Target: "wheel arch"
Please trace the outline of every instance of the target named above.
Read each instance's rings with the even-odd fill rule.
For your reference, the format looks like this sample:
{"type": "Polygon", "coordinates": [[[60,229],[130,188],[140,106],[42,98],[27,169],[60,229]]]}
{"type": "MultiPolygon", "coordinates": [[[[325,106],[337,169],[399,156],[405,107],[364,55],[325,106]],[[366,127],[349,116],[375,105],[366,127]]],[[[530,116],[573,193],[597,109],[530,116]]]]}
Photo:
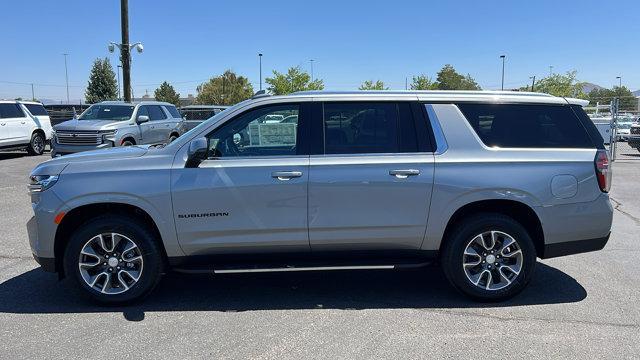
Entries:
{"type": "Polygon", "coordinates": [[[63,267],[64,252],[69,241],[69,238],[73,231],[91,219],[104,214],[117,214],[135,218],[140,220],[151,230],[158,245],[161,250],[164,261],[168,259],[166,250],[163,242],[161,233],[156,223],[150,215],[143,209],[134,205],[123,203],[114,203],[104,202],[87,204],[76,207],[66,212],[62,220],[56,230],[54,241],[54,254],[56,271],[60,278],[64,277],[64,265],[63,267]]]}
{"type": "Polygon", "coordinates": [[[544,254],[544,234],[541,221],[537,213],[528,205],[519,201],[503,199],[493,199],[489,200],[481,200],[469,203],[457,209],[449,219],[446,226],[440,247],[445,244],[456,225],[466,217],[476,214],[483,213],[498,213],[512,218],[523,226],[527,231],[533,240],[537,256],[540,257],[544,254]]]}

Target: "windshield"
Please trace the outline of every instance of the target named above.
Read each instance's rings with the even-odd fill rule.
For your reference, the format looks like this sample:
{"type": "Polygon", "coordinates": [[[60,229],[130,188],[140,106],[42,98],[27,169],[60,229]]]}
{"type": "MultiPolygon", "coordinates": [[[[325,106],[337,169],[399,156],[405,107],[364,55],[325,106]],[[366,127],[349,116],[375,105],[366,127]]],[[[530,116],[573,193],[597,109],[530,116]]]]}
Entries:
{"type": "Polygon", "coordinates": [[[98,104],[91,106],[85,111],[80,115],[79,120],[105,120],[122,121],[130,119],[133,112],[135,106],[131,105],[102,105],[98,104]]]}

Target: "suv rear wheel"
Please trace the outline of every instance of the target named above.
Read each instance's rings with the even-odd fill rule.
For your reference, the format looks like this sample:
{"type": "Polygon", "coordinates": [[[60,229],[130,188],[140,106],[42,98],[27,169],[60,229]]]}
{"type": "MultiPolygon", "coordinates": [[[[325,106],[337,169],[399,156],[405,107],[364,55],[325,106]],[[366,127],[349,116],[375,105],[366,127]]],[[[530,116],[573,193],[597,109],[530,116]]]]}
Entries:
{"type": "Polygon", "coordinates": [[[43,135],[39,132],[34,132],[32,135],[30,142],[27,148],[28,153],[31,155],[42,155],[44,151],[45,147],[45,140],[43,135]]]}
{"type": "Polygon", "coordinates": [[[153,238],[153,234],[147,227],[140,224],[136,221],[119,215],[111,215],[98,217],[85,223],[74,232],[66,249],[64,259],[65,272],[85,294],[98,301],[107,304],[121,304],[142,298],[151,292],[160,280],[163,267],[161,252],[153,238]]]}
{"type": "Polygon", "coordinates": [[[499,214],[487,213],[472,216],[457,224],[456,228],[447,240],[442,253],[442,262],[445,275],[455,288],[464,294],[480,301],[500,301],[505,300],[519,293],[531,279],[536,260],[535,248],[529,235],[521,224],[509,217],[499,214]]]}

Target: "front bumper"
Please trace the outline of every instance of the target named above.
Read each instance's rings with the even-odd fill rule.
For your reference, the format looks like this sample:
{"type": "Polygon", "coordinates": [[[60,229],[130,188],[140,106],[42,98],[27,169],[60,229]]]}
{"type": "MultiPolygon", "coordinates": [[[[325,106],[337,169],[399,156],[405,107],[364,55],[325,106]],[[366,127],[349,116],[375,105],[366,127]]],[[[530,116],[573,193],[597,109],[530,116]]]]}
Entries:
{"type": "Polygon", "coordinates": [[[75,153],[86,151],[111,148],[114,147],[114,143],[109,141],[98,145],[66,145],[58,144],[55,140],[51,140],[51,157],[55,157],[75,153]]]}
{"type": "Polygon", "coordinates": [[[636,148],[640,148],[640,136],[633,134],[634,135],[629,135],[628,140],[627,140],[629,145],[632,147],[636,148]]]}

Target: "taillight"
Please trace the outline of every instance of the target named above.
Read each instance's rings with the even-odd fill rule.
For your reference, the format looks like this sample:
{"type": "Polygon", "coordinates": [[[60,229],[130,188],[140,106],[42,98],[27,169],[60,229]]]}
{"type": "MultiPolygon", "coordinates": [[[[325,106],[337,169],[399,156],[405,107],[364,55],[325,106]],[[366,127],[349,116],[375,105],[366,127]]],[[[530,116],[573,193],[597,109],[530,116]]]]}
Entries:
{"type": "Polygon", "coordinates": [[[610,188],[611,183],[610,178],[610,166],[608,154],[607,150],[598,150],[596,154],[594,162],[596,175],[601,192],[608,192],[610,188]]]}

